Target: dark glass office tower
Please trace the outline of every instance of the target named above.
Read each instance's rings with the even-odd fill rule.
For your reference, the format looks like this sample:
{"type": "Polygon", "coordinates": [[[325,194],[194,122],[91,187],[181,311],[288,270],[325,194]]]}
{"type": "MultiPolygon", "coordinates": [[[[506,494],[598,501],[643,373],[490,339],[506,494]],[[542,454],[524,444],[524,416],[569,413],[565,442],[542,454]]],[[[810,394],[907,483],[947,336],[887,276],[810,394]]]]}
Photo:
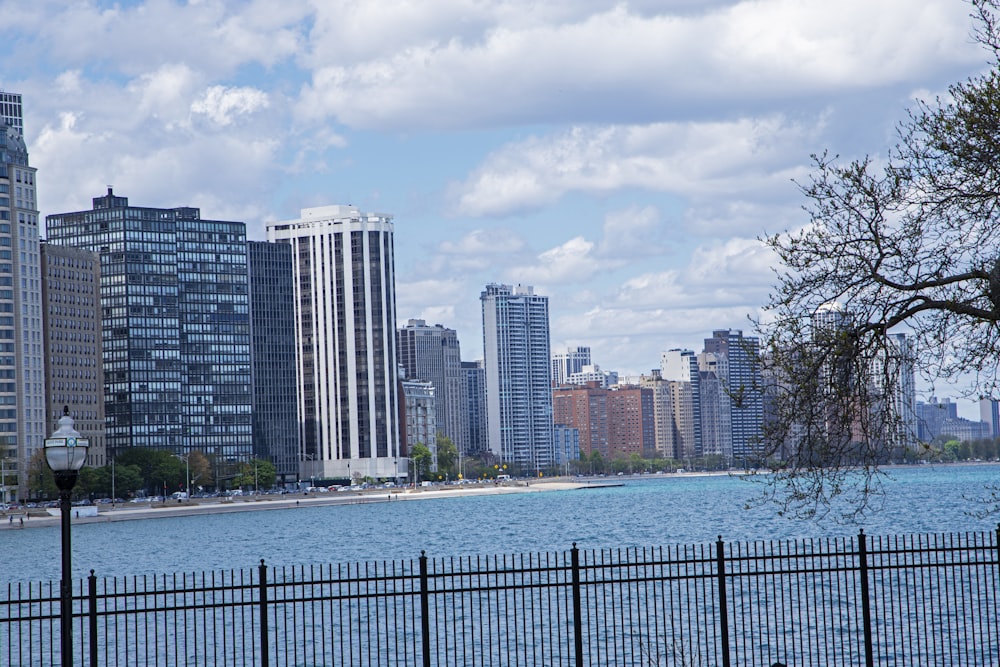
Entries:
{"type": "Polygon", "coordinates": [[[270,460],[275,466],[280,479],[285,482],[297,482],[299,454],[295,321],[291,245],[252,241],[248,245],[250,285],[253,400],[253,439],[256,456],[270,460]]]}
{"type": "Polygon", "coordinates": [[[93,210],[47,216],[49,243],[83,248],[101,255],[101,296],[108,455],[129,447],[151,447],[179,452],[199,450],[231,461],[252,457],[250,336],[246,231],[243,222],[203,220],[198,208],[182,207],[167,209],[130,206],[127,197],[116,196],[110,188],[105,196],[93,198],[93,210]]]}

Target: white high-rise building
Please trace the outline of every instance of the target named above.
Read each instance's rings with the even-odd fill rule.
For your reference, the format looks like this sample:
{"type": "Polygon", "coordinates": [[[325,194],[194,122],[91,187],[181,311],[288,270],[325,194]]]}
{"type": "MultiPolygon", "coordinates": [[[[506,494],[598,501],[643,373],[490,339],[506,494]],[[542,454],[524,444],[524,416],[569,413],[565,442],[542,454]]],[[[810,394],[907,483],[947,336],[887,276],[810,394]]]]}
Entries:
{"type": "Polygon", "coordinates": [[[405,468],[400,443],[398,372],[395,330],[396,314],[394,293],[393,226],[390,215],[361,212],[357,207],[336,205],[302,210],[300,219],[267,225],[268,241],[292,244],[298,379],[298,414],[300,433],[300,476],[326,480],[346,480],[353,476],[392,477],[405,468]]]}
{"type": "Polygon", "coordinates": [[[488,443],[489,450],[504,462],[520,466],[524,472],[537,471],[552,463],[552,406],[550,340],[548,297],[535,295],[532,287],[489,284],[481,294],[483,317],[488,443]]]}

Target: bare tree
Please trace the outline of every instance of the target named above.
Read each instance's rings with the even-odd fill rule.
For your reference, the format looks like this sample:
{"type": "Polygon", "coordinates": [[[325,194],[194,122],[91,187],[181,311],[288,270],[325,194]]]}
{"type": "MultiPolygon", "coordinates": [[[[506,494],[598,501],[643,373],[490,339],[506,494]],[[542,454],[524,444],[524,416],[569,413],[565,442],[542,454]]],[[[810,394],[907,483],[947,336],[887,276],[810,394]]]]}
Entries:
{"type": "Polygon", "coordinates": [[[783,503],[786,510],[809,515],[832,510],[852,515],[870,508],[881,487],[882,465],[905,447],[914,446],[911,420],[898,399],[909,368],[928,382],[964,377],[972,396],[997,396],[1000,359],[1000,50],[996,0],[973,0],[976,40],[993,52],[994,62],[986,73],[951,86],[946,97],[918,102],[897,129],[898,143],[883,160],[868,157],[843,164],[831,154],[817,155],[810,181],[798,184],[806,198],[810,224],[801,229],[766,236],[762,239],[780,258],[777,283],[757,327],[761,335],[768,407],[761,455],[775,470],[764,494],[783,503]],[[890,334],[902,332],[910,336],[906,342],[890,334]]]}

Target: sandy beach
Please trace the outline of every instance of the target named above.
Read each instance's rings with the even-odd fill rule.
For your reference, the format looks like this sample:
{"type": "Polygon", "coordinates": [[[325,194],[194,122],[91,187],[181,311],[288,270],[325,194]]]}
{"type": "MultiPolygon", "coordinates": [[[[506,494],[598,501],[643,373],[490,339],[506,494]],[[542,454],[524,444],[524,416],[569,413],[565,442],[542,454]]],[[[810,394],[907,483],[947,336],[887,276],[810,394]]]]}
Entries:
{"type": "MultiPolygon", "coordinates": [[[[617,480],[609,479],[597,481],[520,481],[502,484],[479,484],[409,488],[374,489],[353,492],[299,493],[276,495],[197,499],[179,502],[106,504],[97,505],[97,516],[85,516],[83,511],[70,513],[72,524],[82,524],[222,513],[287,509],[322,506],[414,501],[439,498],[577,490],[622,485],[617,480]]],[[[42,509],[30,509],[27,517],[24,510],[13,510],[8,514],[14,518],[12,522],[6,514],[0,520],[0,530],[16,530],[60,525],[58,509],[42,509]]],[[[86,509],[92,512],[93,505],[86,509]]]]}

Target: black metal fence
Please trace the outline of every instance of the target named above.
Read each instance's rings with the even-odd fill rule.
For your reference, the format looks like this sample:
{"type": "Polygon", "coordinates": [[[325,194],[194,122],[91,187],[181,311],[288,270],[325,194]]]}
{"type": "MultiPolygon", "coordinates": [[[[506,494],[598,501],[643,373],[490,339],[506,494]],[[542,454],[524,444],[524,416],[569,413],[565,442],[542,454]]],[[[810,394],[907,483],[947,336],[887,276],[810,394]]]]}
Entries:
{"type": "MultiPolygon", "coordinates": [[[[267,566],[224,572],[99,579],[94,575],[73,584],[74,665],[234,665],[308,667],[320,665],[636,665],[648,666],[750,665],[1000,665],[1000,528],[990,533],[851,538],[742,543],[587,551],[515,555],[273,568],[267,566]]],[[[60,665],[59,584],[9,584],[0,598],[0,665],[60,665]]]]}

